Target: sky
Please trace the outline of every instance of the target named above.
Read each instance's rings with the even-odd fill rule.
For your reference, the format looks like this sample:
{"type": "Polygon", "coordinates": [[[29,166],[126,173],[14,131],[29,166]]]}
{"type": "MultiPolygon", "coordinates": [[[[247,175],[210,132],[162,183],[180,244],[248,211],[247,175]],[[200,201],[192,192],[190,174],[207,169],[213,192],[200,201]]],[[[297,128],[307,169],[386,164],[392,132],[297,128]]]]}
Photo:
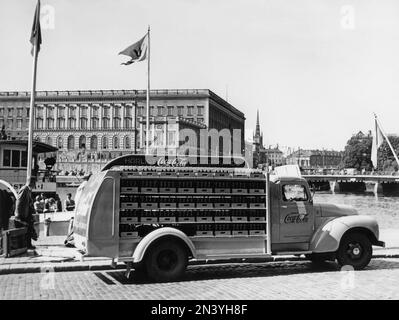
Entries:
{"type": "MultiPolygon", "coordinates": [[[[142,62],[128,66],[120,66],[128,57],[118,56],[119,52],[142,37],[151,25],[151,89],[210,89],[245,113],[247,132],[254,129],[258,109],[265,144],[294,147],[343,150],[348,139],[360,130],[366,132],[374,127],[373,112],[377,113],[384,130],[389,134],[399,134],[399,30],[399,1],[391,0],[208,0],[42,0],[42,29],[43,44],[39,54],[37,90],[146,89],[146,63],[142,62]]],[[[29,40],[36,0],[0,0],[0,91],[30,90],[32,63],[29,40]]]]}

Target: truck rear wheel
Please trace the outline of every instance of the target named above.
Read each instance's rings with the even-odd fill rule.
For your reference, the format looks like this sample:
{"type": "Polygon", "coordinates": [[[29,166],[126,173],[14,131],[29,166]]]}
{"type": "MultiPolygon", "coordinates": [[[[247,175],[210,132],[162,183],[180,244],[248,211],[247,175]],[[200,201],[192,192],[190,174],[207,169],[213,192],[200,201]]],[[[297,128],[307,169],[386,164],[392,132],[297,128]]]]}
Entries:
{"type": "Polygon", "coordinates": [[[336,255],[338,262],[340,266],[348,265],[352,266],[356,270],[361,270],[365,268],[369,263],[372,257],[372,246],[370,241],[367,236],[361,233],[349,233],[342,238],[340,244],[339,248],[336,255]]]}
{"type": "Polygon", "coordinates": [[[152,245],[148,253],[145,258],[145,264],[148,276],[152,281],[163,282],[174,281],[180,278],[185,272],[188,262],[188,256],[186,248],[177,241],[173,240],[167,240],[163,242],[157,242],[156,244],[152,245]]]}

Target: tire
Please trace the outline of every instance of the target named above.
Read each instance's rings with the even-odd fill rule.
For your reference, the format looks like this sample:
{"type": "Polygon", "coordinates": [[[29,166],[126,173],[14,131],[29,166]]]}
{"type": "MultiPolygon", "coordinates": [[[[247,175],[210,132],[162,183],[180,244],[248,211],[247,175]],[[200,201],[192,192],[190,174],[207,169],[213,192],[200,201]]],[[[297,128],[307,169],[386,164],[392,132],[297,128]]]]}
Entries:
{"type": "Polygon", "coordinates": [[[151,246],[148,253],[146,255],[144,263],[146,268],[147,274],[149,279],[158,282],[166,282],[178,280],[185,272],[188,262],[188,256],[186,248],[176,240],[167,240],[162,242],[158,242],[151,246]]]}
{"type": "Polygon", "coordinates": [[[134,274],[139,277],[145,279],[147,278],[147,273],[146,266],[142,263],[138,263],[134,265],[134,274]]]}
{"type": "Polygon", "coordinates": [[[356,270],[361,270],[365,268],[369,263],[372,257],[372,245],[368,237],[361,233],[349,233],[342,238],[340,244],[339,248],[337,251],[336,256],[338,263],[341,267],[346,265],[350,265],[356,270]]]}

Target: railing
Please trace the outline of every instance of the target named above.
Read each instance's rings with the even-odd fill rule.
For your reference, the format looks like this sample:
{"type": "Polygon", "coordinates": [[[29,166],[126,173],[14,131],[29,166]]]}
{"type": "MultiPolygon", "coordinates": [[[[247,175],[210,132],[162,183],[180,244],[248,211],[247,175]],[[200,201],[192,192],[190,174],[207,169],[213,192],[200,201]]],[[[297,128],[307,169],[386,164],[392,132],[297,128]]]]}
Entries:
{"type": "MultiPolygon", "coordinates": [[[[74,90],[72,91],[38,91],[37,94],[38,97],[71,96],[103,96],[130,95],[145,95],[147,90],[74,90]]],[[[207,94],[210,92],[206,89],[170,89],[172,90],[164,89],[159,90],[152,90],[149,92],[153,95],[184,95],[203,94],[207,94]]],[[[30,92],[24,91],[11,91],[7,92],[0,92],[0,97],[30,97],[30,92]]]]}

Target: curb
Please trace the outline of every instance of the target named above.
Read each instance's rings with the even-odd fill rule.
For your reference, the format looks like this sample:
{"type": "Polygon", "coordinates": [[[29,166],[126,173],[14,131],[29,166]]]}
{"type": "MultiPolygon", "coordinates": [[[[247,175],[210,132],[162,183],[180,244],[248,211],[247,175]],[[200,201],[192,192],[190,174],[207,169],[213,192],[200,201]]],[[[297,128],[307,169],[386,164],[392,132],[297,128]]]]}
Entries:
{"type": "MultiPolygon", "coordinates": [[[[98,263],[65,262],[47,263],[28,263],[24,266],[16,266],[15,264],[5,265],[0,265],[0,275],[14,274],[33,273],[61,272],[80,271],[95,271],[118,270],[125,270],[126,268],[124,264],[118,264],[113,268],[108,261],[107,265],[102,262],[98,263]]],[[[215,260],[199,260],[190,262],[189,265],[191,266],[227,264],[260,263],[275,262],[302,261],[309,261],[305,258],[285,256],[277,257],[263,258],[233,259],[215,260]]],[[[372,258],[399,258],[399,254],[375,254],[372,258]]]]}

